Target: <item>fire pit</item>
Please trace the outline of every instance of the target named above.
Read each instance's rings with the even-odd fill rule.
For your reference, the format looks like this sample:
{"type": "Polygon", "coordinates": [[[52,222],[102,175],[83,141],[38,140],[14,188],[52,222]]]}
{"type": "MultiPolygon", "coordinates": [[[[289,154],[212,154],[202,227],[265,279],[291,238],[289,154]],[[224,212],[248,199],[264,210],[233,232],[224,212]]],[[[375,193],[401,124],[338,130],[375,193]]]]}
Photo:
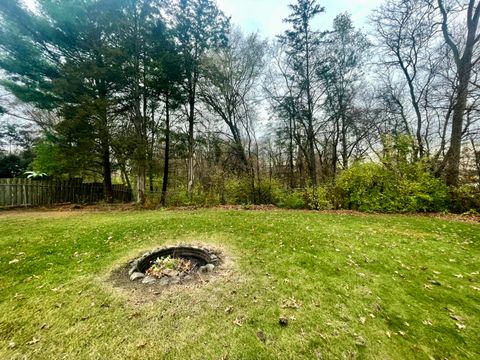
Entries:
{"type": "Polygon", "coordinates": [[[158,284],[163,285],[177,284],[191,280],[198,274],[206,274],[212,272],[218,264],[219,260],[217,256],[209,250],[202,248],[187,246],[178,246],[158,249],[147,253],[138,259],[132,262],[129,272],[130,280],[136,282],[141,282],[148,285],[158,284]]]}

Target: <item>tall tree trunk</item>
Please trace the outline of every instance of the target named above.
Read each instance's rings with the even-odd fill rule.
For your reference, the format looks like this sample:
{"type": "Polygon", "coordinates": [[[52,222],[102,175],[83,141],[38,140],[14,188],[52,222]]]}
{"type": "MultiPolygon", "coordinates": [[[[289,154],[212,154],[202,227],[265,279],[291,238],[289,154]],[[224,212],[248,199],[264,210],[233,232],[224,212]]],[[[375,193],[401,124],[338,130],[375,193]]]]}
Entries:
{"type": "MultiPolygon", "coordinates": [[[[313,122],[313,103],[311,83],[310,52],[309,34],[308,27],[305,28],[306,60],[306,81],[307,103],[308,132],[307,136],[308,146],[308,166],[309,168],[311,185],[315,188],[317,187],[317,171],[316,167],[315,146],[315,136],[313,122]]],[[[316,199],[314,195],[314,202],[316,202],[316,199]]]]}
{"type": "Polygon", "coordinates": [[[102,140],[102,163],[103,181],[103,185],[105,201],[109,203],[113,202],[113,190],[111,172],[110,149],[108,138],[102,140]]]}
{"type": "Polygon", "coordinates": [[[347,139],[347,125],[345,115],[342,115],[341,132],[341,136],[342,154],[341,152],[342,160],[342,164],[343,170],[344,170],[348,169],[349,163],[349,159],[347,139]]]}
{"type": "Polygon", "coordinates": [[[153,166],[153,157],[149,152],[148,161],[148,174],[149,186],[149,190],[152,194],[154,191],[154,176],[153,171],[154,173],[153,166]]]}
{"type": "MultiPolygon", "coordinates": [[[[148,146],[148,171],[149,187],[150,193],[154,193],[154,165],[153,161],[154,155],[154,150],[156,133],[155,118],[155,106],[152,101],[151,112],[151,127],[150,131],[151,131],[150,143],[148,146]]],[[[147,104],[145,102],[145,106],[144,111],[146,115],[147,110],[146,108],[147,104]]]]}
{"type": "Polygon", "coordinates": [[[447,157],[446,174],[446,181],[449,186],[457,186],[459,181],[459,175],[461,152],[461,148],[463,129],[464,115],[467,104],[468,94],[468,87],[470,76],[470,72],[460,68],[460,76],[458,83],[457,101],[455,106],[452,120],[452,124],[450,146],[446,156],[447,157]]]}
{"type": "MultiPolygon", "coordinates": [[[[100,107],[100,119],[99,128],[101,153],[102,167],[103,182],[104,198],[107,203],[111,203],[113,200],[113,190],[111,172],[110,145],[110,137],[108,125],[107,93],[107,88],[104,80],[98,80],[99,87],[100,107]]],[[[100,67],[104,65],[100,57],[97,61],[100,67]]]]}
{"type": "Polygon", "coordinates": [[[119,161],[119,164],[121,172],[129,190],[132,190],[132,188],[129,176],[126,168],[125,161],[119,161]]]}
{"type": "Polygon", "coordinates": [[[136,152],[135,157],[137,170],[136,174],[137,178],[137,203],[144,205],[146,198],[145,192],[146,190],[146,166],[147,161],[146,156],[145,121],[144,117],[141,112],[141,99],[140,80],[141,76],[140,63],[141,54],[140,43],[140,32],[138,15],[135,8],[134,46],[135,44],[134,61],[134,109],[135,113],[134,118],[137,141],[136,152]]]}
{"type": "Polygon", "coordinates": [[[406,79],[409,90],[410,99],[416,115],[417,120],[416,139],[417,143],[415,147],[415,158],[422,158],[425,154],[423,141],[422,134],[422,130],[423,120],[418,99],[416,93],[414,83],[414,78],[410,74],[400,54],[400,50],[397,50],[397,55],[398,61],[406,79]]]}
{"type": "Polygon", "coordinates": [[[467,13],[467,34],[465,44],[463,47],[463,54],[460,54],[459,48],[454,42],[449,31],[448,25],[448,14],[445,8],[442,0],[438,0],[439,9],[442,15],[442,33],[447,44],[453,53],[457,69],[458,80],[455,105],[453,113],[450,146],[446,156],[446,179],[447,185],[455,187],[458,186],[459,178],[460,161],[464,119],[465,112],[469,93],[469,84],[474,63],[472,62],[474,50],[480,39],[480,37],[477,33],[480,15],[480,1],[476,5],[474,0],[470,0],[467,13]]]}
{"type": "Polygon", "coordinates": [[[289,117],[289,147],[288,151],[289,161],[289,181],[290,189],[292,189],[295,187],[294,170],[294,160],[293,156],[294,150],[293,148],[294,144],[293,125],[293,121],[294,121],[291,115],[289,117]]]}
{"type": "Polygon", "coordinates": [[[188,134],[188,153],[187,176],[187,191],[189,199],[191,200],[193,196],[194,178],[194,127],[195,113],[194,115],[195,107],[195,86],[193,83],[192,86],[191,93],[189,101],[189,116],[188,121],[189,125],[188,134]]]}
{"type": "Polygon", "coordinates": [[[309,125],[309,133],[310,133],[308,137],[308,163],[309,173],[311,184],[311,186],[315,188],[317,185],[317,178],[315,148],[315,143],[314,145],[315,140],[313,134],[313,126],[309,125]]]}
{"type": "Polygon", "coordinates": [[[165,100],[166,116],[165,139],[165,145],[164,164],[163,181],[162,185],[161,204],[162,206],[166,206],[166,200],[168,188],[169,163],[170,143],[170,121],[169,96],[167,91],[165,100]]]}

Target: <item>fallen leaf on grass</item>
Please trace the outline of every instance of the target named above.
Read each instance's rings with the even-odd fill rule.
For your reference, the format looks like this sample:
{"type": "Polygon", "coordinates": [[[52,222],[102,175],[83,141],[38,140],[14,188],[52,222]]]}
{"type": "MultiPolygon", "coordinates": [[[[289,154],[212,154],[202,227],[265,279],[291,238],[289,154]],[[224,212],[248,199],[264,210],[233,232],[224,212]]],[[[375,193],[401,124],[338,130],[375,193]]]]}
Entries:
{"type": "Polygon", "coordinates": [[[236,325],[240,327],[244,324],[242,322],[243,320],[243,319],[239,317],[238,317],[232,322],[236,325]]]}
{"type": "Polygon", "coordinates": [[[448,315],[454,320],[459,321],[457,322],[462,322],[462,320],[461,316],[453,314],[448,315]]]}
{"type": "Polygon", "coordinates": [[[225,308],[224,312],[227,314],[231,314],[233,311],[233,306],[227,306],[229,307],[225,308]]]}
{"type": "Polygon", "coordinates": [[[147,342],[146,341],[142,341],[140,342],[136,345],[137,349],[144,348],[147,344],[147,342]]]}
{"type": "Polygon", "coordinates": [[[456,324],[457,328],[461,330],[466,328],[466,325],[462,323],[458,322],[456,324]]]}
{"type": "Polygon", "coordinates": [[[10,263],[7,264],[11,265],[19,262],[21,260],[15,259],[14,259],[8,262],[10,263]]]}
{"type": "Polygon", "coordinates": [[[284,301],[281,307],[285,309],[285,308],[289,308],[296,309],[300,308],[300,305],[297,300],[293,297],[284,301]]]}
{"type": "Polygon", "coordinates": [[[52,290],[50,291],[57,292],[63,289],[64,285],[65,284],[62,284],[57,287],[55,288],[50,289],[52,290]]]}
{"type": "Polygon", "coordinates": [[[366,346],[366,340],[361,336],[357,336],[355,340],[355,344],[359,346],[366,346]]]}
{"type": "Polygon", "coordinates": [[[38,339],[34,337],[33,337],[31,341],[27,342],[27,345],[31,345],[35,344],[39,342],[39,339],[38,339]]]}

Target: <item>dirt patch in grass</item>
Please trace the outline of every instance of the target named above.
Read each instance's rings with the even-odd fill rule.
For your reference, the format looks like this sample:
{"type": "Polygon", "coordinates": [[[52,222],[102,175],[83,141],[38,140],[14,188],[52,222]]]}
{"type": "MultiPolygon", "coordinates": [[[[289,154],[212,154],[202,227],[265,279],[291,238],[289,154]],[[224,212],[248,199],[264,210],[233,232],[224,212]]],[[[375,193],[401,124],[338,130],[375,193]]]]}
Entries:
{"type": "MultiPolygon", "coordinates": [[[[219,261],[212,272],[206,273],[197,272],[187,279],[183,279],[177,283],[171,283],[164,285],[158,281],[153,284],[145,284],[141,281],[131,281],[129,271],[131,267],[130,262],[121,265],[114,268],[106,278],[104,283],[133,306],[140,306],[151,303],[170,295],[179,292],[189,293],[198,289],[207,284],[230,281],[240,276],[234,267],[234,261],[232,257],[228,255],[225,249],[221,248],[217,245],[203,244],[190,244],[187,246],[192,246],[207,249],[218,257],[219,261]]],[[[145,251],[138,254],[133,260],[140,257],[145,251]]],[[[180,245],[171,245],[175,247],[180,245]]]]}
{"type": "Polygon", "coordinates": [[[480,223],[480,214],[451,214],[431,213],[427,213],[425,214],[418,214],[418,216],[422,216],[427,217],[436,218],[444,220],[457,221],[472,223],[480,223]]]}

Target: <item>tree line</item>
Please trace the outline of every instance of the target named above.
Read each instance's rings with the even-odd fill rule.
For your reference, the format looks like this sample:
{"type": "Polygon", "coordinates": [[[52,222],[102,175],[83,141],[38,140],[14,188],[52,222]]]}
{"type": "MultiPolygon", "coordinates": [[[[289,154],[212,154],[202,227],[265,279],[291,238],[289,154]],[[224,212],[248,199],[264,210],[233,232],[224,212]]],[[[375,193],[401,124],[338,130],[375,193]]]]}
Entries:
{"type": "Polygon", "coordinates": [[[54,177],[100,177],[103,182],[106,201],[112,198],[112,182],[119,178],[135,191],[138,202],[143,204],[152,193],[165,206],[171,188],[182,191],[191,202],[198,192],[223,194],[231,182],[245,181],[252,202],[262,202],[262,184],[274,182],[284,189],[315,188],[331,183],[358,162],[379,161],[387,165],[392,149],[408,163],[422,163],[428,172],[452,188],[467,183],[480,183],[479,71],[480,1],[387,0],[370,15],[371,33],[356,29],[349,14],[341,14],[320,30],[316,25],[326,10],[317,0],[296,0],[289,6],[290,14],[285,20],[287,30],[270,41],[255,33],[246,34],[233,25],[213,0],[38,0],[30,7],[18,0],[5,0],[0,3],[0,64],[3,88],[18,100],[14,105],[2,103],[1,112],[16,117],[21,102],[22,115],[35,123],[40,133],[27,147],[33,158],[30,167],[54,177]]]}

